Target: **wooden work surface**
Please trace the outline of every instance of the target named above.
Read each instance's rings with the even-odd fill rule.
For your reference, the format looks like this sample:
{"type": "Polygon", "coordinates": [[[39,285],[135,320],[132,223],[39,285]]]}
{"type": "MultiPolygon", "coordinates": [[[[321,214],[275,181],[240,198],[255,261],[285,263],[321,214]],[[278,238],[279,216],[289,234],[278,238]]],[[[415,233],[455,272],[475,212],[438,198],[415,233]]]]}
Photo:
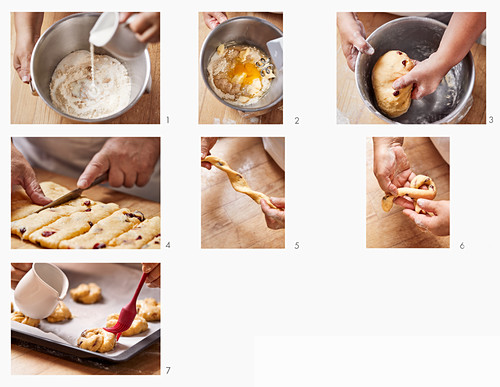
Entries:
{"type": "MultiPolygon", "coordinates": [[[[84,192],[84,196],[96,201],[107,203],[116,203],[122,208],[128,208],[133,211],[138,210],[142,212],[146,218],[149,218],[160,215],[160,203],[151,201],[124,193],[99,185],[84,192]]],[[[65,187],[71,190],[76,188],[77,179],[60,175],[55,173],[39,169],[34,169],[39,182],[48,181],[52,181],[65,187]]],[[[16,249],[42,248],[32,243],[23,241],[18,237],[12,234],[11,239],[11,248],[16,249]]]]}
{"type": "MultiPolygon", "coordinates": [[[[396,205],[388,213],[384,212],[381,206],[381,200],[384,195],[373,172],[373,144],[371,138],[367,138],[366,143],[366,209],[366,248],[389,248],[393,247],[412,248],[416,247],[423,248],[449,248],[450,237],[439,237],[420,229],[402,212],[402,208],[396,205]]],[[[449,166],[443,159],[428,137],[406,137],[403,146],[414,173],[427,175],[431,177],[437,186],[437,194],[435,200],[449,200],[450,195],[449,166]]]]}
{"type": "Polygon", "coordinates": [[[159,342],[152,345],[131,359],[125,362],[113,364],[109,364],[91,363],[87,361],[80,363],[75,362],[40,352],[14,344],[11,345],[11,374],[14,375],[160,375],[160,344],[159,342]]]}
{"type": "MultiPolygon", "coordinates": [[[[43,101],[41,97],[32,95],[29,85],[22,82],[11,64],[11,122],[13,124],[73,124],[81,122],[70,120],[57,113],[53,110],[43,101]]],[[[148,49],[151,61],[151,71],[152,85],[150,93],[145,93],[133,107],[121,116],[105,122],[111,124],[160,124],[160,43],[154,44],[148,44],[148,49]]],[[[62,12],[45,12],[43,24],[41,29],[42,33],[49,27],[57,21],[74,13],[62,12]]],[[[11,13],[11,63],[15,47],[16,32],[14,26],[14,13],[11,13]]]]}
{"type": "MultiPolygon", "coordinates": [[[[201,73],[199,73],[199,124],[279,124],[283,124],[283,112],[282,103],[279,104],[269,112],[260,116],[252,117],[245,117],[237,110],[229,107],[220,102],[207,87],[204,82],[201,73]]],[[[283,15],[275,13],[253,12],[227,12],[228,19],[239,16],[255,16],[267,20],[283,31],[283,15]]],[[[199,14],[199,53],[201,53],[201,48],[205,39],[211,31],[205,24],[202,11],[199,14]]]]}
{"type": "MultiPolygon", "coordinates": [[[[349,68],[342,51],[340,36],[337,28],[337,108],[344,117],[348,119],[350,124],[387,124],[368,110],[361,98],[357,89],[354,74],[349,68]]],[[[471,50],[474,60],[475,69],[476,73],[473,94],[473,104],[469,112],[460,123],[463,124],[471,124],[486,123],[486,47],[475,43],[471,50]]],[[[358,16],[365,28],[368,37],[375,29],[389,21],[399,17],[388,13],[366,13],[360,12],[358,16]]]]}
{"type": "MultiPolygon", "coordinates": [[[[285,230],[272,230],[267,227],[264,215],[259,205],[246,195],[235,191],[232,187],[226,173],[212,166],[211,170],[201,169],[201,248],[285,248],[285,230]]],[[[285,197],[285,173],[276,164],[264,149],[261,138],[221,138],[211,150],[212,154],[226,161],[231,168],[241,173],[252,189],[274,197],[285,197]]]]}

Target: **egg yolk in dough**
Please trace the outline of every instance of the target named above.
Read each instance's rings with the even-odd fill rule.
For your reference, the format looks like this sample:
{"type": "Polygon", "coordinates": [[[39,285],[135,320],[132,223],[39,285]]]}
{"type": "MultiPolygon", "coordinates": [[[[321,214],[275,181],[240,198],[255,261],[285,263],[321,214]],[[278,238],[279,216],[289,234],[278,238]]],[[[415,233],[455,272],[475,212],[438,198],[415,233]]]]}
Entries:
{"type": "Polygon", "coordinates": [[[252,84],[255,79],[261,79],[261,75],[260,72],[254,63],[250,62],[246,62],[236,61],[235,65],[228,73],[228,78],[234,83],[238,83],[244,86],[252,84]]]}

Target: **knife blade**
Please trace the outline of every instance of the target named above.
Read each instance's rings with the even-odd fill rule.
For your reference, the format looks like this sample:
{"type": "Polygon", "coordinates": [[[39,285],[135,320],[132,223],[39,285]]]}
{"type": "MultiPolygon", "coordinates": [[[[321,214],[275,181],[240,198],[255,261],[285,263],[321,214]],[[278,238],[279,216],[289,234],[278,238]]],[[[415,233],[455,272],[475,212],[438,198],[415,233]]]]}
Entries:
{"type": "Polygon", "coordinates": [[[74,199],[80,197],[83,191],[90,188],[103,182],[108,178],[107,172],[106,174],[99,176],[90,186],[85,189],[78,188],[69,192],[58,198],[34,212],[35,214],[40,212],[46,209],[54,207],[62,204],[74,199]]]}

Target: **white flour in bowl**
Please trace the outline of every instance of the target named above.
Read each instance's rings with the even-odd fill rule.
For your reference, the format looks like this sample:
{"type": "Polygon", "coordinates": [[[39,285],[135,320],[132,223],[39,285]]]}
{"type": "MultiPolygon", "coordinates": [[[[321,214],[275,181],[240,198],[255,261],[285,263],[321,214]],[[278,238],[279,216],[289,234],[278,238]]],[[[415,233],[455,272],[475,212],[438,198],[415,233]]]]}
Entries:
{"type": "Polygon", "coordinates": [[[123,109],[129,104],[131,92],[131,83],[126,67],[117,60],[107,55],[94,55],[94,62],[92,67],[90,51],[78,50],[67,55],[57,66],[52,76],[50,87],[50,91],[52,102],[56,108],[67,114],[78,118],[93,119],[107,117],[123,109]]]}

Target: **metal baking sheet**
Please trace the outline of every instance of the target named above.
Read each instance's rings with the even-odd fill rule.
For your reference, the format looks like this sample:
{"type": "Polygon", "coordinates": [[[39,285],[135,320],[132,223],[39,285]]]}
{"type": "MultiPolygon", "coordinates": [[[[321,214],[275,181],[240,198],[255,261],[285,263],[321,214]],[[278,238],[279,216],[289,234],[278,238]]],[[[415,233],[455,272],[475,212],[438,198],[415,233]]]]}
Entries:
{"type": "MultiPolygon", "coordinates": [[[[115,362],[126,361],[149,346],[160,338],[160,322],[148,322],[149,329],[141,334],[129,337],[120,337],[114,350],[104,353],[94,352],[82,349],[76,346],[77,339],[83,330],[105,326],[107,316],[113,313],[119,313],[122,307],[130,301],[141,277],[141,271],[124,264],[94,263],[66,263],[57,265],[67,274],[70,289],[75,287],[82,283],[96,282],[102,289],[102,299],[97,303],[88,305],[77,303],[70,298],[69,293],[63,300],[73,314],[73,319],[59,323],[49,323],[45,320],[41,320],[39,327],[35,328],[15,322],[11,322],[11,337],[59,352],[86,359],[92,358],[115,362]]],[[[144,286],[138,299],[150,297],[154,298],[160,302],[160,289],[151,289],[144,286]]],[[[17,310],[15,304],[13,309],[17,310]]]]}

